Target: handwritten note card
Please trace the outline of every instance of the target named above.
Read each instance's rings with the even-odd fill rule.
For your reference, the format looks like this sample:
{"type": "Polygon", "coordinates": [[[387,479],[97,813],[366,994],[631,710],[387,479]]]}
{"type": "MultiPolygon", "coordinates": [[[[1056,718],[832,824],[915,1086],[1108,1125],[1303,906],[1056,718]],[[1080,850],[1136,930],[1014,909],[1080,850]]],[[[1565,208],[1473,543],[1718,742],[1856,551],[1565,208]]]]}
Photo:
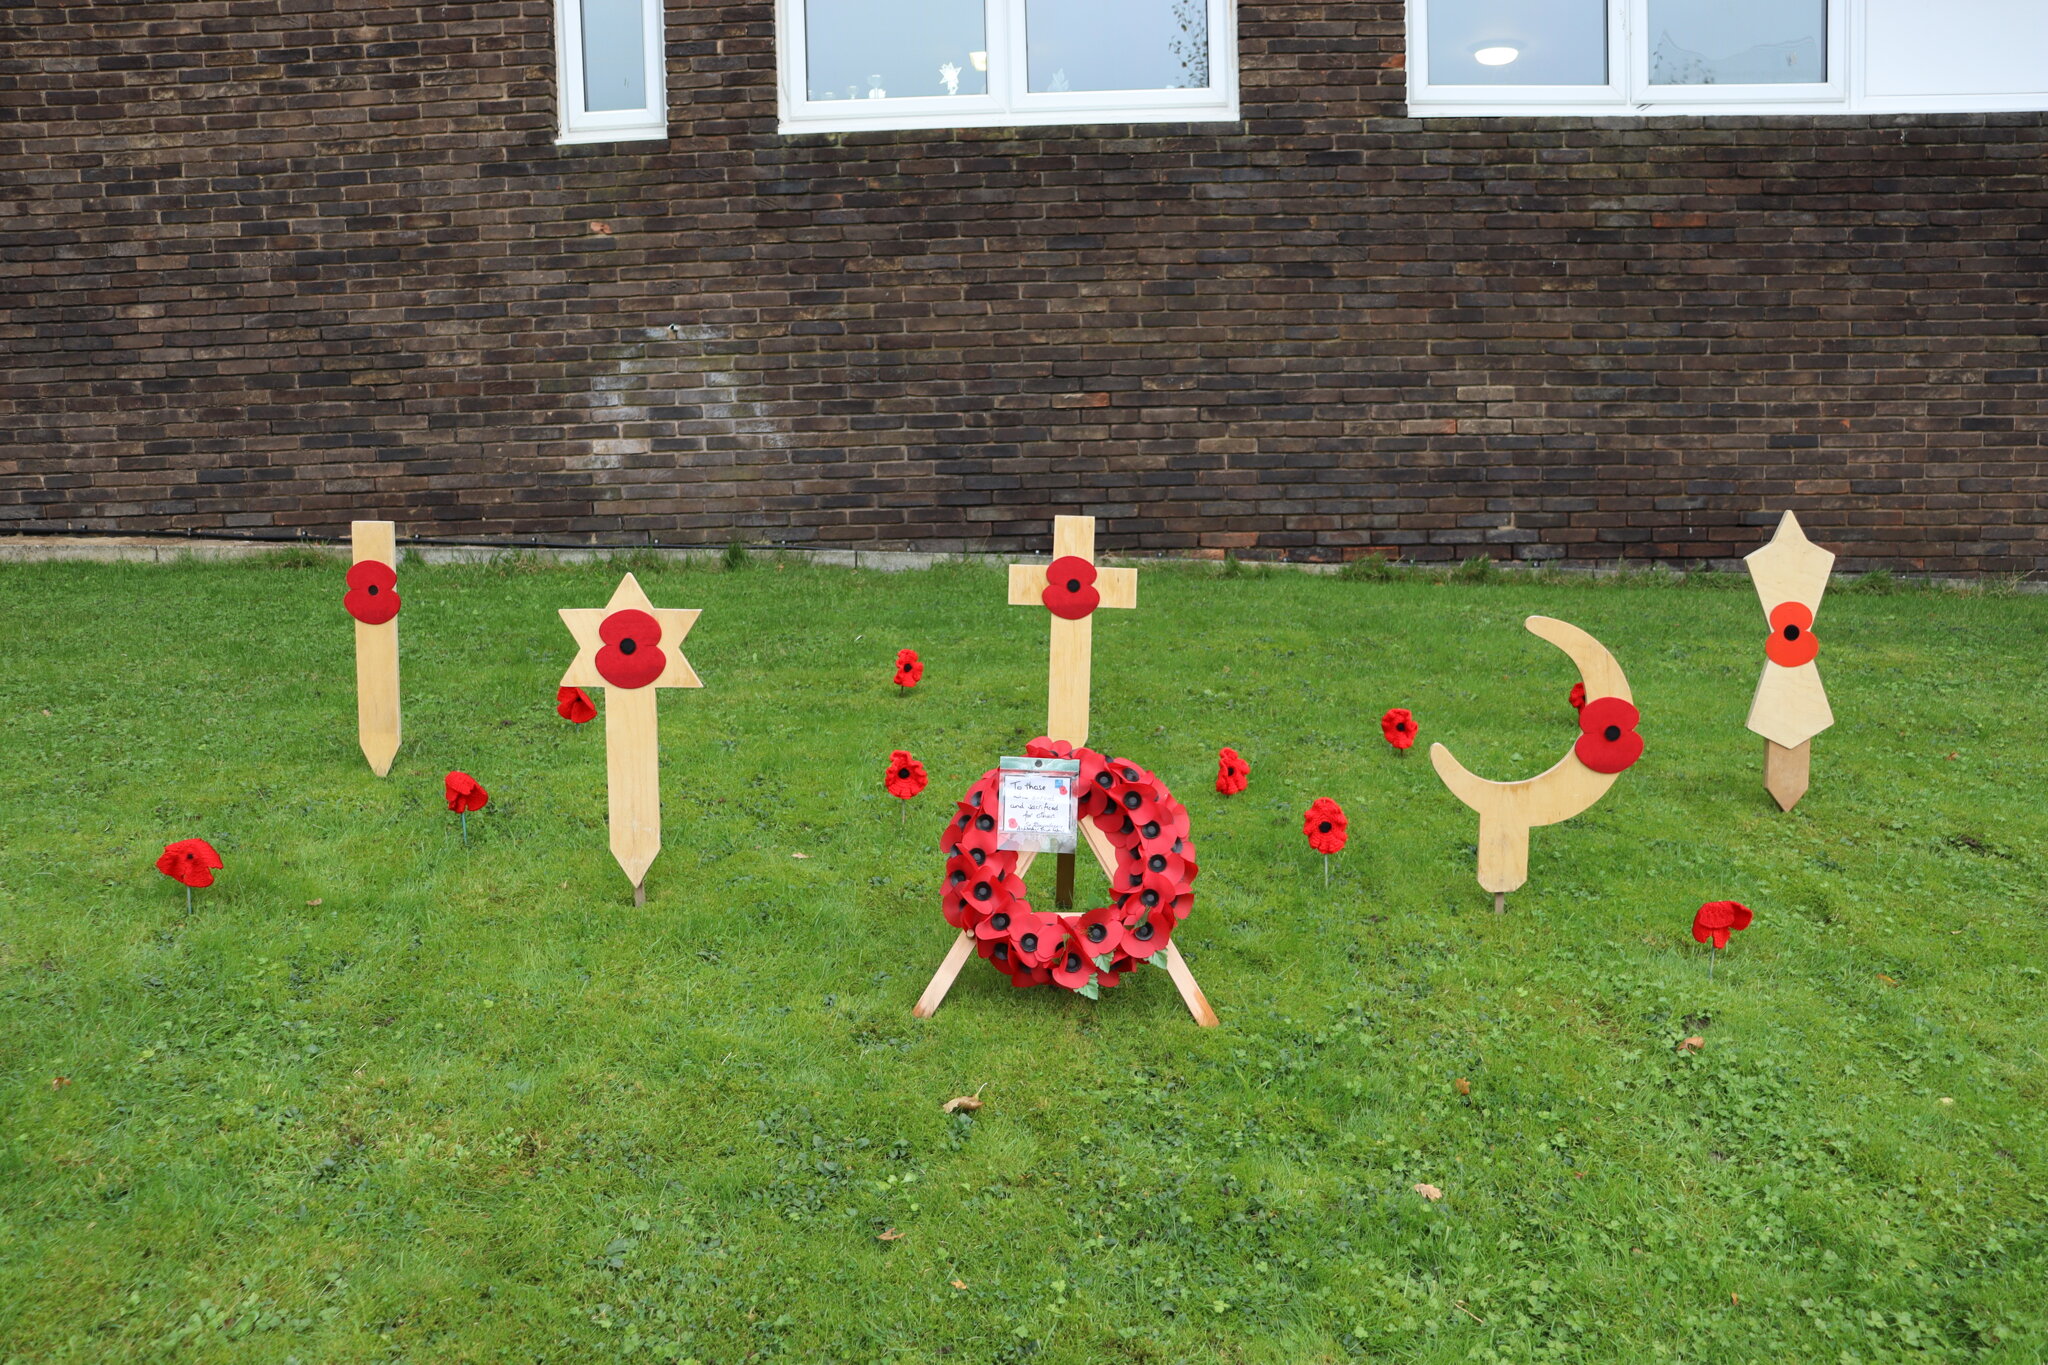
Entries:
{"type": "Polygon", "coordinates": [[[1077,844],[1075,772],[1011,770],[1006,759],[1000,775],[999,848],[1061,853],[1074,853],[1077,844]]]}

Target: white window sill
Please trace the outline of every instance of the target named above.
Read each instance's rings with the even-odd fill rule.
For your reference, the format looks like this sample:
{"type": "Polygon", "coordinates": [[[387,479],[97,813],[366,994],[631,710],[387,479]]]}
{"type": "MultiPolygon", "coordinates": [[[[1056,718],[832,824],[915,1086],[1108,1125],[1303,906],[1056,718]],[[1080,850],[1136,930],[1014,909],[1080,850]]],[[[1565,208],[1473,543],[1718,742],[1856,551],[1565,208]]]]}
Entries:
{"type": "Polygon", "coordinates": [[[555,139],[556,145],[582,145],[612,142],[643,141],[665,141],[669,138],[668,127],[664,124],[622,129],[609,129],[585,131],[559,132],[555,139]]]}
{"type": "Polygon", "coordinates": [[[1041,111],[992,111],[941,117],[926,113],[861,117],[838,115],[781,117],[777,130],[782,136],[873,131],[917,131],[944,132],[963,129],[1069,127],[1127,124],[1237,123],[1242,119],[1234,101],[1228,105],[1208,105],[1171,108],[1161,107],[1068,109],[1041,111]]]}
{"type": "Polygon", "coordinates": [[[1785,115],[1828,117],[1899,114],[2038,112],[2048,108],[2048,95],[1954,97],[1942,96],[1867,98],[1862,100],[1686,101],[1567,103],[1410,100],[1407,113],[1412,118],[1563,117],[1633,118],[1770,116],[1785,115]]]}

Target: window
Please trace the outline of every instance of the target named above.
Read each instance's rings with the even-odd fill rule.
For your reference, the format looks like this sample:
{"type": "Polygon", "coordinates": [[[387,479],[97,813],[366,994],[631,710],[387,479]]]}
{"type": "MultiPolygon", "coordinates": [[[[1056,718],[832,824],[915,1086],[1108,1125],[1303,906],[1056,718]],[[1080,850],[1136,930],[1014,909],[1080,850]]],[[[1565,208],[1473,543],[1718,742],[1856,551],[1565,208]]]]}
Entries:
{"type": "Polygon", "coordinates": [[[2040,110],[2048,105],[2048,3],[2038,0],[1682,0],[1408,0],[1410,112],[1416,115],[1532,114],[1877,113],[1928,110],[2040,110]]]}
{"type": "Polygon", "coordinates": [[[556,0],[556,35],[561,144],[665,138],[667,134],[664,68],[664,26],[661,0],[556,0]]]}
{"type": "Polygon", "coordinates": [[[781,131],[786,132],[1237,119],[1234,0],[777,0],[781,131]]]}

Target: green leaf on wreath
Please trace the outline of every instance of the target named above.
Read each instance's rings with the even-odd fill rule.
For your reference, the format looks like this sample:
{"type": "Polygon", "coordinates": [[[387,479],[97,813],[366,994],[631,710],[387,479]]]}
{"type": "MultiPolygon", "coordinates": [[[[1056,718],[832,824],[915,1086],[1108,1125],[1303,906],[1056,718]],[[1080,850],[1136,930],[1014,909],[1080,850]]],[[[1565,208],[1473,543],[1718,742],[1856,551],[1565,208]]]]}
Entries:
{"type": "Polygon", "coordinates": [[[1091,1000],[1099,1000],[1101,992],[1097,977],[1092,973],[1087,983],[1076,990],[1076,994],[1080,995],[1091,1000]]]}
{"type": "Polygon", "coordinates": [[[1113,954],[1102,954],[1093,956],[1093,961],[1097,969],[1104,972],[1111,970],[1113,959],[1113,954]]]}

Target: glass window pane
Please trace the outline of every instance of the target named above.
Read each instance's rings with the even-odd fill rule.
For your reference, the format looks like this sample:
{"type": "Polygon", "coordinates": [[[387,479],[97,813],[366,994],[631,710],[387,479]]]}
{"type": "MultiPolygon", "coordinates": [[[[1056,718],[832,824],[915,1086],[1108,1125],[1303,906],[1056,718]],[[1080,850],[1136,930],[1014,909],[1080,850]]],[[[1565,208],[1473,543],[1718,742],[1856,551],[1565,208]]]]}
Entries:
{"type": "Polygon", "coordinates": [[[1428,79],[1431,84],[1468,85],[1605,85],[1608,80],[1608,0],[1427,0],[1428,79]]]}
{"type": "Polygon", "coordinates": [[[1026,0],[1028,90],[1035,92],[1206,89],[1209,85],[1207,0],[1026,0]]]}
{"type": "Polygon", "coordinates": [[[643,109],[647,104],[644,0],[581,0],[581,40],[585,109],[591,112],[643,109]]]}
{"type": "Polygon", "coordinates": [[[809,100],[882,99],[984,94],[987,90],[987,47],[983,0],[805,0],[806,62],[809,100]]]}
{"type": "Polygon", "coordinates": [[[1650,81],[1654,85],[1739,85],[1826,82],[1826,0],[1648,0],[1650,81]]]}

